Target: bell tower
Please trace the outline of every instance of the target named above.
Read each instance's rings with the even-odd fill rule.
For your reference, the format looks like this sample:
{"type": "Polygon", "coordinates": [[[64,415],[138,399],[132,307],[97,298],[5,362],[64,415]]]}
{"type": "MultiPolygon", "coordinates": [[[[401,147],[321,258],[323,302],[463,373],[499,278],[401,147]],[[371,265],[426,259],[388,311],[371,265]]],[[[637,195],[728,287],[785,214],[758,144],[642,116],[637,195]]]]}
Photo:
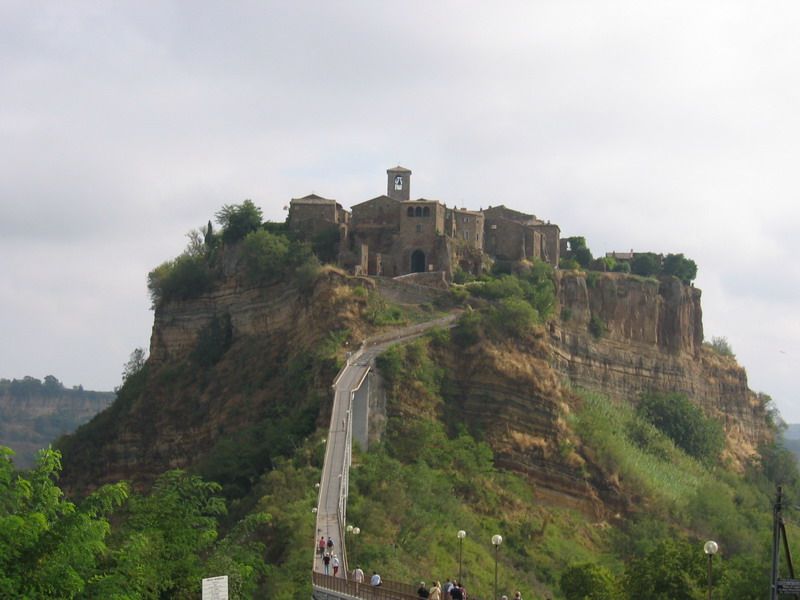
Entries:
{"type": "Polygon", "coordinates": [[[387,195],[391,198],[401,201],[407,201],[410,197],[410,178],[412,171],[401,166],[397,166],[387,170],[387,195]]]}

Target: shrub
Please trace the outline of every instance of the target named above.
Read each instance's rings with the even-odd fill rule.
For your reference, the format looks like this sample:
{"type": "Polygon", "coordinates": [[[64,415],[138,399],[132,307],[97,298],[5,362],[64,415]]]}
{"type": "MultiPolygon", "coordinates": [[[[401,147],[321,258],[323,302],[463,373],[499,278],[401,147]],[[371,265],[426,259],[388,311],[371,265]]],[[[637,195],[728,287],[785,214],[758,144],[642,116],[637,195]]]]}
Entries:
{"type": "Polygon", "coordinates": [[[580,269],[580,264],[575,259],[562,257],[559,261],[559,268],[563,270],[576,270],[580,269]]]}
{"type": "Polygon", "coordinates": [[[683,254],[668,254],[664,260],[662,270],[663,274],[677,276],[683,283],[688,284],[697,277],[697,265],[693,260],[685,258],[683,254]]]}
{"type": "Polygon", "coordinates": [[[661,262],[659,256],[653,253],[640,253],[634,257],[630,264],[630,268],[632,273],[640,276],[649,277],[659,274],[661,267],[661,262]]]}
{"type": "Polygon", "coordinates": [[[525,300],[518,298],[504,298],[493,311],[491,318],[492,325],[496,331],[514,336],[531,330],[539,320],[538,312],[525,300]]]}
{"type": "Polygon", "coordinates": [[[472,293],[477,296],[489,299],[497,299],[513,297],[523,297],[523,290],[518,278],[510,275],[501,275],[499,278],[490,280],[480,284],[472,284],[469,288],[472,293]]]}
{"type": "Polygon", "coordinates": [[[218,223],[223,227],[222,236],[223,241],[227,244],[233,243],[243,239],[250,233],[257,230],[261,227],[262,219],[262,212],[260,208],[256,207],[252,201],[248,199],[239,205],[225,205],[216,213],[215,217],[218,223]]]}
{"type": "Polygon", "coordinates": [[[572,317],[572,312],[570,308],[568,307],[563,307],[561,311],[561,320],[565,322],[569,321],[572,317]]]}
{"type": "Polygon", "coordinates": [[[150,294],[153,308],[164,302],[176,300],[186,300],[200,296],[211,288],[214,278],[203,257],[183,254],[174,260],[164,262],[148,274],[148,287],[150,294]]]}
{"type": "Polygon", "coordinates": [[[452,331],[451,337],[456,344],[461,347],[466,347],[471,346],[479,341],[481,333],[482,317],[481,313],[475,311],[466,312],[460,317],[456,326],[452,331]]]}
{"type": "Polygon", "coordinates": [[[233,332],[231,318],[228,313],[220,317],[216,315],[212,319],[207,326],[202,329],[199,333],[197,343],[192,355],[195,361],[202,367],[207,368],[217,363],[228,349],[230,347],[233,332]]]}
{"type": "Polygon", "coordinates": [[[669,394],[652,393],[643,396],[637,408],[637,413],[664,433],[680,448],[690,455],[700,460],[711,461],[716,459],[724,446],[725,440],[724,431],[721,424],[705,416],[699,407],[693,404],[685,395],[673,393],[669,394]]]}
{"type": "Polygon", "coordinates": [[[614,576],[607,568],[591,563],[584,563],[571,566],[563,572],[560,578],[560,586],[566,600],[617,600],[620,596],[619,585],[614,576]]]}
{"type": "Polygon", "coordinates": [[[711,349],[715,351],[718,355],[724,356],[735,357],[734,353],[731,346],[728,341],[725,337],[712,337],[711,341],[709,345],[711,349]]]}
{"type": "Polygon", "coordinates": [[[596,271],[592,271],[587,273],[586,278],[587,287],[591,289],[595,289],[600,278],[600,274],[596,271]]]}
{"type": "Polygon", "coordinates": [[[340,234],[338,227],[333,227],[324,230],[316,234],[312,240],[312,248],[314,253],[322,263],[335,263],[339,254],[340,234]]]}
{"type": "Polygon", "coordinates": [[[631,266],[629,262],[625,261],[619,261],[614,264],[613,269],[614,272],[631,273],[631,266]]]}
{"type": "Polygon", "coordinates": [[[592,335],[597,339],[603,337],[607,332],[607,327],[605,323],[601,318],[596,315],[592,315],[589,324],[589,330],[592,335]]]}
{"type": "Polygon", "coordinates": [[[273,234],[263,230],[248,233],[242,246],[242,258],[248,278],[254,283],[266,283],[279,279],[286,273],[289,250],[289,242],[284,236],[273,234]]]}

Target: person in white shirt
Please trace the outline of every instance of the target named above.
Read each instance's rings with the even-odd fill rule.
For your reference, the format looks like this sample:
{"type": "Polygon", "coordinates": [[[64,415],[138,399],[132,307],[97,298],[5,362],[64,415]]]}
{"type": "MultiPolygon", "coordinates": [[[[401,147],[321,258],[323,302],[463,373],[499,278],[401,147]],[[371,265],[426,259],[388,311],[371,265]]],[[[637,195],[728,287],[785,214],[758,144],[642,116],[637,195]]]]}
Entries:
{"type": "Polygon", "coordinates": [[[376,572],[373,572],[373,575],[372,575],[370,584],[376,587],[381,585],[381,579],[380,575],[376,572]]]}
{"type": "Polygon", "coordinates": [[[353,572],[353,578],[354,582],[359,583],[363,583],[364,579],[364,573],[360,566],[357,566],[355,570],[353,572]]]}

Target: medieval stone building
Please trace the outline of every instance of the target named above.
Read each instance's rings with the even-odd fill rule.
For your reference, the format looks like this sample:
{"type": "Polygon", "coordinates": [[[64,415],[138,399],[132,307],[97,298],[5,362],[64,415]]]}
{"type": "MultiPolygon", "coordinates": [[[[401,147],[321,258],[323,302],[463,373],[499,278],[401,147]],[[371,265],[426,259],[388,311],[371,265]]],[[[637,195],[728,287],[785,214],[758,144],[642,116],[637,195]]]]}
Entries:
{"type": "Polygon", "coordinates": [[[352,206],[350,213],[335,201],[314,194],[291,200],[288,222],[289,227],[308,239],[335,230],[339,231],[339,264],[357,274],[395,276],[418,272],[443,271],[449,279],[455,269],[478,273],[492,260],[516,261],[539,259],[558,266],[560,230],[557,225],[544,222],[533,216],[500,206],[479,211],[448,207],[437,199],[410,199],[410,170],[399,166],[387,170],[387,193],[352,206]]]}

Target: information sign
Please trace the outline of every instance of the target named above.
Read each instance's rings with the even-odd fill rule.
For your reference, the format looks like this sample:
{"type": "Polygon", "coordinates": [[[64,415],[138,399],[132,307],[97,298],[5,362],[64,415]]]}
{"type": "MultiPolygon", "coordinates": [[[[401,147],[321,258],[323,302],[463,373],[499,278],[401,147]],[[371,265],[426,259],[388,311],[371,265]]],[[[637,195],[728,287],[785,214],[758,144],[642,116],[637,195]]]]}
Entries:
{"type": "Polygon", "coordinates": [[[202,600],[228,600],[228,576],[217,576],[219,577],[206,578],[202,579],[202,600]]]}
{"type": "Polygon", "coordinates": [[[779,594],[800,594],[800,580],[796,579],[778,579],[777,582],[776,589],[779,594]]]}

